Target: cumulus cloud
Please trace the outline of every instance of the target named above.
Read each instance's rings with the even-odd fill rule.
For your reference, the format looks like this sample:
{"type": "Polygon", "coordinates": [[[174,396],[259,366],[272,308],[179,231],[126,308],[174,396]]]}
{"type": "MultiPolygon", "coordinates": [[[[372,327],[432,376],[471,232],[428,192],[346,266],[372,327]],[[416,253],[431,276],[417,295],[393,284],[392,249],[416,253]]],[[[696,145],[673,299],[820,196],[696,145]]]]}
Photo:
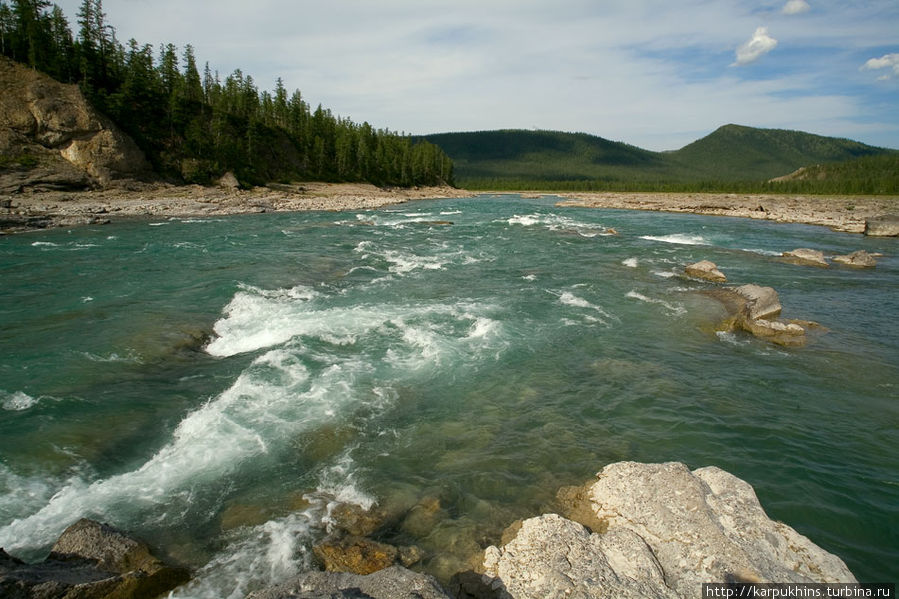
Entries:
{"type": "Polygon", "coordinates": [[[789,0],[782,9],[782,13],[788,15],[794,15],[804,13],[810,10],[810,6],[806,0],[789,0]]]}
{"type": "Polygon", "coordinates": [[[892,75],[894,75],[899,76],[899,53],[890,53],[878,58],[869,59],[861,68],[861,70],[877,70],[886,68],[892,70],[892,74],[888,73],[878,78],[882,80],[890,79],[892,75]]]}
{"type": "Polygon", "coordinates": [[[768,35],[767,27],[758,27],[751,38],[736,49],[736,61],[730,66],[743,66],[751,63],[773,50],[777,45],[777,40],[768,35]]]}

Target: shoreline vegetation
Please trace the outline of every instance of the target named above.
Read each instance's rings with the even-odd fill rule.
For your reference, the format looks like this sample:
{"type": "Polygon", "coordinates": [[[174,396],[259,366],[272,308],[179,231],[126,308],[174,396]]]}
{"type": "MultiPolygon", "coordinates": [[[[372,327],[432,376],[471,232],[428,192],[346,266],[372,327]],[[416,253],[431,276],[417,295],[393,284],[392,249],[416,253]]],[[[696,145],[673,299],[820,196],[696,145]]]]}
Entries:
{"type": "MultiPolygon", "coordinates": [[[[476,192],[447,186],[401,188],[359,183],[304,182],[292,184],[276,184],[244,190],[237,187],[130,183],[126,186],[90,191],[73,192],[53,191],[0,197],[0,234],[65,226],[104,224],[114,219],[133,217],[160,217],[175,218],[277,212],[369,210],[416,200],[484,196],[516,192],[476,192]]],[[[778,222],[825,226],[839,232],[864,233],[866,220],[899,211],[899,198],[879,196],[811,196],[770,194],[626,192],[574,193],[548,191],[541,193],[523,193],[522,198],[560,197],[556,206],[657,211],[750,218],[778,222]]]]}

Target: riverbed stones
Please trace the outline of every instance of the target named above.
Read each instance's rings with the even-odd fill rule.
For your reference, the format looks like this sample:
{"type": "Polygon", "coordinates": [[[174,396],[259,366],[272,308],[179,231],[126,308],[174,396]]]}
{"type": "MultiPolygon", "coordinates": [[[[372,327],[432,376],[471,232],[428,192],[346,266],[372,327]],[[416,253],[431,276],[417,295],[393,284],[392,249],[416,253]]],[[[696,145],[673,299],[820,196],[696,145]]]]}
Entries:
{"type": "Polygon", "coordinates": [[[399,554],[397,547],[366,538],[351,536],[339,536],[326,539],[313,547],[313,551],[324,567],[326,571],[335,572],[347,572],[365,575],[381,570],[396,564],[399,554]]]}
{"type": "Polygon", "coordinates": [[[709,467],[691,471],[682,463],[648,464],[621,462],[605,467],[585,489],[595,518],[606,523],[605,531],[600,534],[555,513],[525,520],[513,540],[502,547],[491,546],[484,552],[483,571],[498,596],[525,599],[553,596],[684,598],[700,596],[703,582],[856,582],[853,575],[838,557],[825,551],[787,525],[768,519],[750,484],[718,468],[709,467]]]}
{"type": "Polygon", "coordinates": [[[686,275],[692,277],[706,280],[714,282],[726,282],[728,278],[718,268],[716,264],[707,260],[702,261],[686,266],[685,271],[686,275]]]}
{"type": "Polygon", "coordinates": [[[895,214],[890,214],[873,217],[866,219],[864,233],[868,236],[899,236],[899,215],[895,214]]]}
{"type": "Polygon", "coordinates": [[[189,577],[188,570],[167,564],[152,554],[147,545],[110,526],[83,518],[68,528],[59,538],[45,562],[28,565],[0,551],[0,596],[29,598],[68,597],[83,599],[105,598],[138,599],[156,597],[187,581],[189,577]]]}
{"type": "Polygon", "coordinates": [[[833,261],[840,264],[856,268],[872,268],[876,266],[876,260],[871,254],[863,250],[859,250],[849,254],[834,256],[833,261]]]}
{"type": "Polygon", "coordinates": [[[803,266],[811,266],[823,268],[830,267],[822,251],[806,248],[798,248],[784,253],[781,259],[792,264],[803,266]]]}
{"type": "Polygon", "coordinates": [[[451,599],[434,578],[424,574],[413,572],[400,566],[393,566],[368,575],[360,575],[348,573],[318,572],[307,572],[279,585],[251,593],[246,599],[362,599],[451,599]]]}

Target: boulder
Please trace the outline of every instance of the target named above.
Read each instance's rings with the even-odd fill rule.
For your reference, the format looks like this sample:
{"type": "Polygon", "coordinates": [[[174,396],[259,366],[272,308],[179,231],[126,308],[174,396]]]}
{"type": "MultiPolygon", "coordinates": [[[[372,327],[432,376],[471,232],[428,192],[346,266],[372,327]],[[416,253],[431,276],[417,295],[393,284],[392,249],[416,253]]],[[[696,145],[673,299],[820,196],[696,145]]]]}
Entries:
{"type": "Polygon", "coordinates": [[[368,575],[361,575],[346,573],[318,572],[306,572],[282,584],[248,594],[247,599],[358,599],[362,598],[375,599],[451,599],[433,577],[411,571],[400,566],[393,566],[368,575]]]}
{"type": "Polygon", "coordinates": [[[222,188],[227,190],[236,191],[239,189],[240,185],[239,181],[233,173],[229,171],[224,174],[217,182],[217,185],[222,188]]]}
{"type": "Polygon", "coordinates": [[[496,591],[496,596],[518,599],[569,596],[588,598],[610,597],[691,598],[700,596],[703,582],[841,583],[857,581],[843,562],[785,524],[769,520],[749,483],[713,466],[691,471],[682,463],[648,464],[622,462],[606,466],[595,481],[584,487],[595,519],[604,522],[603,532],[594,532],[578,523],[553,513],[525,520],[515,537],[503,547],[490,546],[483,557],[484,582],[496,591]]]}
{"type": "Polygon", "coordinates": [[[859,250],[846,255],[833,256],[833,261],[847,266],[859,268],[871,268],[876,266],[876,259],[870,254],[863,250],[859,250]]]}
{"type": "Polygon", "coordinates": [[[384,569],[396,564],[399,556],[399,551],[397,547],[362,537],[348,536],[344,537],[331,537],[314,546],[313,552],[328,572],[347,572],[365,575],[384,569]]]}
{"type": "Polygon", "coordinates": [[[773,319],[779,316],[782,311],[782,308],[777,291],[770,287],[764,287],[752,284],[746,284],[733,289],[734,292],[746,301],[746,314],[747,318],[752,320],[763,319],[773,319]]]}
{"type": "Polygon", "coordinates": [[[153,555],[147,545],[112,527],[83,518],[71,526],[60,536],[47,559],[39,564],[26,564],[0,551],[0,595],[25,598],[70,597],[85,599],[114,597],[124,599],[152,598],[175,588],[189,579],[189,572],[185,569],[168,565],[153,555]]]}
{"type": "Polygon", "coordinates": [[[868,236],[899,236],[899,215],[892,214],[890,215],[884,215],[872,218],[866,219],[864,234],[868,236]]]}
{"type": "Polygon", "coordinates": [[[718,269],[716,264],[707,260],[702,261],[686,266],[685,273],[691,277],[707,280],[714,282],[727,282],[726,276],[718,269]]]}
{"type": "Polygon", "coordinates": [[[141,177],[151,174],[151,167],[136,144],[107,118],[92,108],[77,86],[59,83],[48,76],[5,58],[0,58],[0,86],[3,90],[3,100],[0,104],[0,163],[8,166],[0,171],[0,192],[14,193],[29,189],[82,189],[86,187],[110,185],[115,179],[141,177]]]}
{"type": "Polygon", "coordinates": [[[807,266],[811,266],[827,268],[829,265],[821,251],[807,248],[800,248],[783,253],[783,260],[792,264],[807,266]]]}

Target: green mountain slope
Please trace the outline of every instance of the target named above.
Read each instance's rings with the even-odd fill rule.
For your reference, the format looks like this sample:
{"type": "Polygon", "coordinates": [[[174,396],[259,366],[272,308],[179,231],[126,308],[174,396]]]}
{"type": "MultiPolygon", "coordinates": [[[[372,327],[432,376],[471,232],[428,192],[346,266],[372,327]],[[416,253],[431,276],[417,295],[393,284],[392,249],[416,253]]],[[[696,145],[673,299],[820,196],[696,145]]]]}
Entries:
{"type": "MultiPolygon", "coordinates": [[[[899,152],[844,139],[826,137],[797,131],[754,128],[736,125],[727,125],[677,151],[656,152],[586,134],[549,131],[506,130],[437,134],[425,136],[427,140],[441,147],[454,162],[456,179],[461,186],[470,188],[587,190],[594,189],[690,189],[776,190],[778,184],[768,180],[814,165],[839,163],[864,157],[899,156],[899,152]]],[[[844,192],[864,193],[857,183],[867,178],[881,179],[889,173],[874,162],[863,162],[849,169],[830,169],[828,192],[840,187],[844,192]],[[869,178],[863,170],[874,169],[869,178]]],[[[800,183],[791,180],[793,186],[811,192],[824,186],[807,178],[800,183]]],[[[886,188],[876,181],[865,188],[886,188]]]]}
{"type": "Polygon", "coordinates": [[[797,131],[774,129],[762,129],[730,124],[721,127],[709,135],[667,155],[670,159],[709,178],[724,180],[765,180],[784,175],[804,166],[845,161],[865,156],[883,154],[890,151],[846,139],[827,137],[797,131]]]}

